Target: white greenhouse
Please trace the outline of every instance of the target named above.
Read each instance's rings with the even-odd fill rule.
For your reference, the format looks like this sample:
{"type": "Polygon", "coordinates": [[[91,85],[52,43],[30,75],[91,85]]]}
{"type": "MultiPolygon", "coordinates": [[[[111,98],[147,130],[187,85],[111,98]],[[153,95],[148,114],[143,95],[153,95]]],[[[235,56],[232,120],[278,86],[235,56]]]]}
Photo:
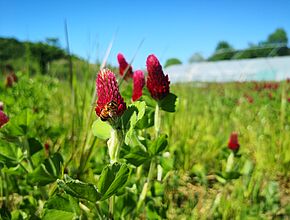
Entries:
{"type": "Polygon", "coordinates": [[[206,82],[219,82],[242,81],[278,81],[290,78],[290,56],[283,56],[281,57],[269,57],[252,59],[230,60],[225,61],[205,62],[201,62],[189,64],[177,65],[167,67],[164,72],[169,75],[170,80],[172,83],[181,82],[189,82],[193,81],[206,82]]]}

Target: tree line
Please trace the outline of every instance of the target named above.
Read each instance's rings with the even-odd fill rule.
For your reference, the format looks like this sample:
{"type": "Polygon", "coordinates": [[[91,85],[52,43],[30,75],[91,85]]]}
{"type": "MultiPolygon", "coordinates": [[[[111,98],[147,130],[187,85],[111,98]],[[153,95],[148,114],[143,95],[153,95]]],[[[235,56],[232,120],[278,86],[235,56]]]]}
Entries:
{"type": "MultiPolygon", "coordinates": [[[[257,44],[249,43],[248,48],[240,50],[236,49],[228,42],[223,40],[218,42],[214,52],[211,56],[206,59],[199,53],[195,53],[189,58],[189,63],[193,63],[205,61],[215,61],[226,60],[243,59],[247,59],[263,57],[284,56],[290,55],[290,48],[288,48],[288,39],[286,31],[282,28],[277,28],[273,33],[269,34],[266,40],[262,41],[257,44]]],[[[165,62],[165,67],[172,65],[181,64],[182,62],[177,58],[170,58],[165,62]]]]}
{"type": "MultiPolygon", "coordinates": [[[[56,60],[62,59],[66,59],[68,55],[65,50],[60,47],[59,39],[55,38],[48,38],[43,42],[32,42],[26,41],[22,42],[14,38],[6,38],[0,37],[0,70],[5,69],[5,65],[11,65],[9,64],[17,65],[19,62],[21,66],[27,63],[30,65],[35,64],[39,67],[37,69],[43,74],[47,73],[49,67],[49,63],[56,60]]],[[[78,57],[74,56],[72,57],[79,59],[78,57]]]]}

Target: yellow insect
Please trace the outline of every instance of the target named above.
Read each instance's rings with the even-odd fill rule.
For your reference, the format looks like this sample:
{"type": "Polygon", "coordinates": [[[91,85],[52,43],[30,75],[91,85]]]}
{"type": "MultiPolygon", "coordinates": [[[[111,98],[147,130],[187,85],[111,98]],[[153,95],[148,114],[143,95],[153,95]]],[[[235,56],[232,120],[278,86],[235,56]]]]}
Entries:
{"type": "Polygon", "coordinates": [[[108,104],[107,103],[101,111],[100,116],[100,117],[102,121],[106,121],[110,118],[112,118],[116,116],[117,114],[118,106],[116,102],[112,100],[112,102],[111,100],[108,104]]]}

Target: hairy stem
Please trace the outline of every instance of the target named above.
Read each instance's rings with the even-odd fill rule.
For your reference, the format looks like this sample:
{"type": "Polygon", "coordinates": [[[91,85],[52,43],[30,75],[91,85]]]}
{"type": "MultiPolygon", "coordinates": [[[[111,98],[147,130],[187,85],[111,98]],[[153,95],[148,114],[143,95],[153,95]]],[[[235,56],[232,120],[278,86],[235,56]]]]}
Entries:
{"type": "MultiPolygon", "coordinates": [[[[107,143],[109,150],[110,159],[110,163],[113,164],[119,160],[119,155],[120,149],[124,142],[123,131],[119,129],[113,129],[111,133],[111,137],[108,141],[107,143]]],[[[109,198],[109,219],[113,219],[114,215],[114,211],[115,197],[114,195],[109,198]]]]}

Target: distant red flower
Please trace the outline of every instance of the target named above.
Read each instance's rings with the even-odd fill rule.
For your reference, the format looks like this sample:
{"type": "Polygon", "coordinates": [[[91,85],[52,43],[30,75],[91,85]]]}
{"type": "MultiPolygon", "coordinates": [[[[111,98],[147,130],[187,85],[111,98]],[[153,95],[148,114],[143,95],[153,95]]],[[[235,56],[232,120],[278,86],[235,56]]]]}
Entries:
{"type": "Polygon", "coordinates": [[[4,109],[4,103],[0,101],[0,111],[3,111],[4,109]]]}
{"type": "Polygon", "coordinates": [[[12,75],[7,75],[6,78],[6,82],[5,83],[6,87],[12,87],[13,83],[14,83],[14,79],[13,79],[12,75]]]}
{"type": "Polygon", "coordinates": [[[4,126],[9,120],[8,116],[2,111],[0,111],[0,128],[4,126]]]}
{"type": "Polygon", "coordinates": [[[125,80],[129,80],[127,79],[132,78],[133,74],[132,66],[128,64],[124,56],[122,56],[124,55],[120,53],[117,55],[117,59],[119,64],[119,72],[122,77],[125,73],[126,72],[125,80]],[[127,73],[126,71],[127,69],[127,73]]]}
{"type": "Polygon", "coordinates": [[[270,91],[268,94],[269,99],[273,99],[273,95],[270,91]]]}
{"type": "Polygon", "coordinates": [[[12,87],[12,85],[18,81],[18,79],[15,73],[13,72],[9,74],[6,76],[6,84],[5,82],[6,87],[12,87]]]}
{"type": "Polygon", "coordinates": [[[138,70],[134,72],[133,77],[133,91],[132,100],[135,101],[139,99],[142,95],[142,90],[145,84],[145,80],[143,72],[144,71],[138,70]]]}
{"type": "Polygon", "coordinates": [[[290,97],[289,98],[288,96],[287,101],[290,102],[290,97]]]}
{"type": "Polygon", "coordinates": [[[247,99],[249,103],[253,103],[254,101],[253,97],[249,96],[248,95],[247,99]]]}
{"type": "Polygon", "coordinates": [[[168,78],[168,75],[165,76],[163,72],[162,67],[159,62],[155,55],[152,54],[147,57],[147,62],[146,60],[148,74],[147,81],[147,87],[152,97],[156,100],[160,100],[167,96],[168,95],[170,90],[169,86],[170,82],[168,78]]]}
{"type": "Polygon", "coordinates": [[[126,105],[122,97],[119,92],[118,86],[114,73],[110,71],[112,70],[106,69],[102,69],[98,74],[96,82],[97,86],[97,94],[98,96],[97,105],[95,109],[97,115],[104,121],[110,120],[122,115],[125,110],[126,110],[126,105]]]}
{"type": "Polygon", "coordinates": [[[244,94],[245,99],[246,98],[249,103],[253,103],[254,101],[253,97],[249,96],[251,95],[244,94]]]}
{"type": "Polygon", "coordinates": [[[228,148],[233,151],[238,151],[238,150],[240,146],[238,142],[238,133],[236,132],[232,132],[230,136],[230,138],[228,144],[228,148]]]}
{"type": "Polygon", "coordinates": [[[46,151],[48,151],[50,147],[49,143],[47,141],[44,145],[46,151]]]}

